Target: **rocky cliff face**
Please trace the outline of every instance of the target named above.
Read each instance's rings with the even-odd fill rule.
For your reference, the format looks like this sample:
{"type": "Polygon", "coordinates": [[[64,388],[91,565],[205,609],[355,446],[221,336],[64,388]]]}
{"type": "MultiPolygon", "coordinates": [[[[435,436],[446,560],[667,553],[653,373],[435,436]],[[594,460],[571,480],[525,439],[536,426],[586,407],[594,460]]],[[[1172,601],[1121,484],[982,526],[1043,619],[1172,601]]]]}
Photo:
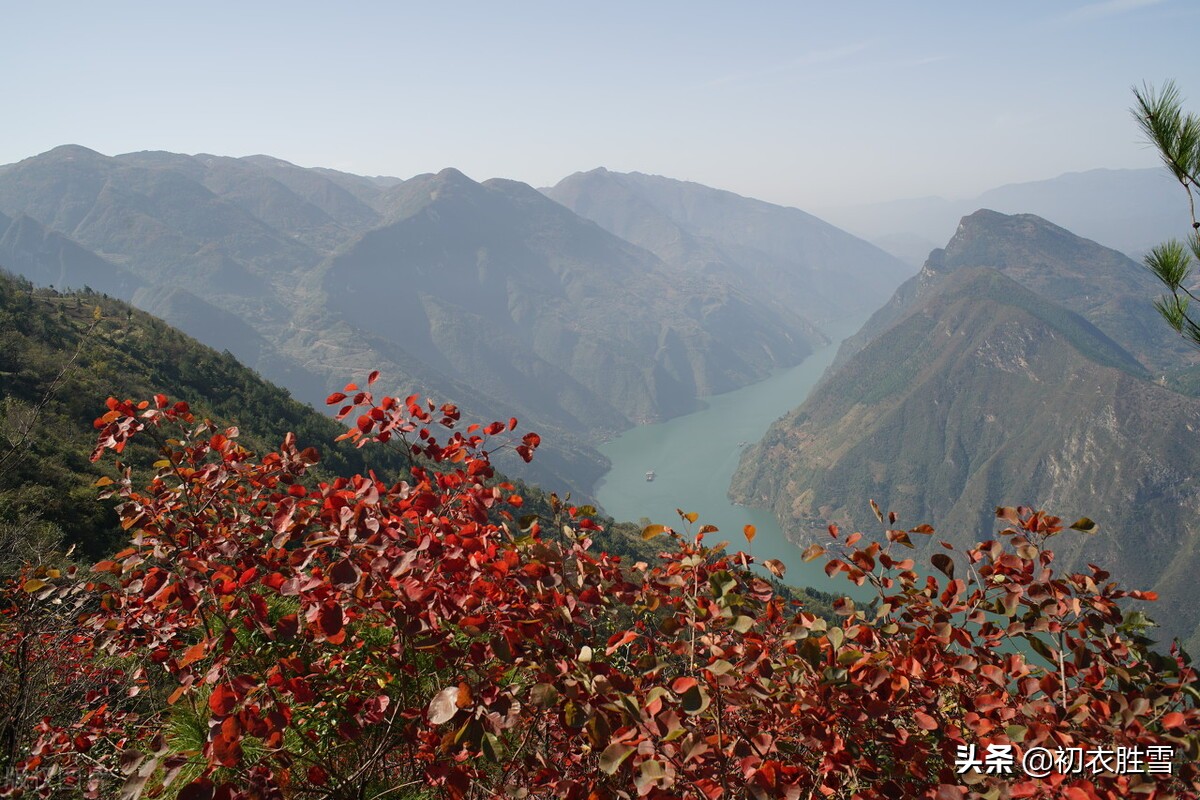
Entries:
{"type": "Polygon", "coordinates": [[[867,504],[870,499],[900,515],[902,522],[934,524],[939,537],[963,546],[991,537],[994,527],[991,511],[996,505],[1031,505],[1068,517],[1088,516],[1101,524],[1094,537],[1071,533],[1054,541],[1060,566],[1082,569],[1089,561],[1110,567],[1126,584],[1161,591],[1164,601],[1154,612],[1174,635],[1194,635],[1197,587],[1183,577],[1200,567],[1194,522],[1200,509],[1200,402],[1152,383],[1129,353],[1085,319],[1031,292],[994,270],[961,268],[907,287],[916,297],[891,326],[830,373],[804,404],[773,426],[763,440],[745,453],[730,494],[739,502],[770,505],[789,535],[802,542],[818,539],[830,520],[870,533],[878,527],[867,504]]]}
{"type": "Polygon", "coordinates": [[[982,267],[995,269],[1037,294],[1083,316],[1137,358],[1144,367],[1157,375],[1197,363],[1200,356],[1163,323],[1150,302],[1161,293],[1159,284],[1149,271],[1123,254],[1076,235],[1037,216],[1028,214],[1008,215],[982,209],[962,219],[955,234],[944,249],[933,250],[919,274],[905,282],[860,331],[841,346],[835,366],[840,365],[905,314],[940,276],[960,269],[982,267]]]}

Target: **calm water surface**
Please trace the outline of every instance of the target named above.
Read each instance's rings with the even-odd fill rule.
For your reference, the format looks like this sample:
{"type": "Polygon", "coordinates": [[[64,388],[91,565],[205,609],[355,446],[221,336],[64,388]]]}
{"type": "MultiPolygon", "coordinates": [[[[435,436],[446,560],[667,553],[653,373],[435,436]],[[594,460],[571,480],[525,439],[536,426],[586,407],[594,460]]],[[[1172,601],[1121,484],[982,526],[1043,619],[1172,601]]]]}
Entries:
{"type": "Polygon", "coordinates": [[[618,520],[648,520],[684,530],[676,508],[701,515],[697,525],[714,524],[721,532],[706,536],[707,541],[729,540],[732,550],[745,549],[759,560],[777,558],[788,567],[784,579],[789,584],[845,593],[850,584],[842,578],[831,582],[823,572],[824,559],[803,563],[800,548],[786,540],[770,511],[733,505],[726,494],[743,449],[759,440],[774,421],[802,403],[833,359],[840,341],[858,330],[865,321],[865,315],[825,329],[834,343],[818,350],[797,367],[779,371],[757,384],[706,399],[707,408],[666,422],[633,428],[599,448],[612,461],[612,468],[598,484],[594,494],[607,512],[618,520]],[[741,531],[746,523],[756,526],[756,537],[749,547],[741,531]],[[657,473],[654,482],[644,480],[648,469],[657,473]]]}

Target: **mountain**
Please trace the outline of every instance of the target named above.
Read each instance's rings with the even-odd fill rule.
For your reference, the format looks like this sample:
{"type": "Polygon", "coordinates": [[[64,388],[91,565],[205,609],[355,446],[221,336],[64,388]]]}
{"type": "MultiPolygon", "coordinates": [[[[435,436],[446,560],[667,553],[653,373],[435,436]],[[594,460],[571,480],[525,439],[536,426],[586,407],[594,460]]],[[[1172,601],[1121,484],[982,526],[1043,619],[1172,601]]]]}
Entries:
{"type": "Polygon", "coordinates": [[[804,404],[773,425],[762,441],[745,452],[731,487],[731,497],[741,503],[770,506],[791,538],[801,543],[823,540],[822,529],[831,521],[868,532],[879,529],[866,503],[872,499],[910,524],[928,522],[938,529],[937,537],[964,546],[991,537],[995,523],[989,510],[998,505],[1031,505],[1071,518],[1087,515],[1101,525],[1096,536],[1064,535],[1051,542],[1063,568],[1080,569],[1090,562],[1113,567],[1127,585],[1160,591],[1164,601],[1151,614],[1172,634],[1200,638],[1193,610],[1199,597],[1192,576],[1200,565],[1194,520],[1200,508],[1200,453],[1193,444],[1200,427],[1200,402],[1152,382],[1134,357],[1087,320],[1024,287],[995,269],[967,267],[926,276],[926,283],[888,328],[829,373],[804,404]]]}
{"type": "Polygon", "coordinates": [[[10,271],[25,275],[39,285],[56,287],[60,289],[88,287],[98,292],[128,298],[145,285],[143,281],[128,271],[98,256],[67,237],[47,228],[23,212],[14,219],[0,213],[0,264],[10,271]]]}
{"type": "MultiPolygon", "coordinates": [[[[0,496],[0,525],[12,525],[28,514],[62,529],[68,541],[94,557],[106,551],[119,535],[112,512],[95,501],[94,483],[103,474],[115,475],[111,466],[91,463],[88,458],[97,438],[93,423],[108,396],[147,398],[159,392],[188,401],[197,415],[240,426],[242,443],[259,452],[275,449],[289,430],[306,446],[317,446],[322,453],[321,475],[347,475],[373,468],[383,475],[400,473],[406,459],[387,449],[362,450],[333,440],[344,430],[342,425],[290,397],[286,391],[269,384],[227,354],[219,353],[155,318],[124,303],[89,290],[66,294],[34,285],[0,271],[0,496]]],[[[145,467],[158,456],[148,442],[130,449],[123,459],[145,467]]]]}
{"type": "MultiPolygon", "coordinates": [[[[668,418],[696,409],[705,395],[740,387],[803,359],[823,337],[798,310],[727,275],[698,274],[604,230],[517,181],[474,182],[454,169],[401,181],[304,168],[264,155],[241,158],[144,151],[111,157],[71,144],[0,169],[0,213],[50,237],[89,263],[76,272],[124,276],[113,292],[235,357],[319,408],[327,393],[378,368],[400,394],[416,392],[459,404],[465,416],[491,420],[514,416],[552,442],[534,464],[502,462],[525,478],[586,493],[608,466],[595,447],[601,439],[639,422],[668,418]]],[[[14,268],[45,285],[62,280],[41,255],[14,268]]]]}
{"type": "Polygon", "coordinates": [[[602,168],[569,176],[544,193],[616,235],[655,253],[664,261],[690,273],[727,282],[761,302],[785,309],[819,323],[876,309],[912,270],[877,248],[798,209],[779,206],[694,183],[638,173],[614,173],[602,168]]]}
{"type": "Polygon", "coordinates": [[[1005,215],[983,208],[963,218],[946,247],[932,252],[920,273],[901,286],[885,306],[839,349],[835,367],[884,331],[920,301],[925,290],[937,277],[963,268],[982,267],[995,268],[1033,292],[1085,317],[1158,376],[1197,363],[1199,355],[1164,323],[1151,302],[1162,292],[1159,283],[1146,269],[1118,251],[1106,248],[1032,214],[1005,215]]]}
{"type": "Polygon", "coordinates": [[[796,364],[810,353],[817,335],[808,327],[762,307],[737,289],[681,271],[576,215],[522,183],[497,179],[478,184],[453,169],[416,177],[389,191],[392,221],[362,237],[326,262],[321,285],[331,308],[375,335],[401,344],[428,365],[567,428],[619,430],[635,422],[657,420],[695,410],[699,397],[729,390],[767,376],[772,367],[796,364]]]}
{"type": "MultiPolygon", "coordinates": [[[[344,426],[291,397],[287,391],[266,382],[227,353],[221,354],[144,312],[90,290],[71,293],[39,288],[0,270],[0,542],[34,549],[55,528],[85,557],[107,556],[128,534],[120,530],[112,508],[96,500],[96,480],[118,477],[110,459],[94,463],[88,459],[97,439],[93,420],[102,413],[107,396],[140,399],[159,393],[188,402],[196,416],[239,427],[241,444],[262,455],[276,449],[289,431],[295,433],[300,447],[316,446],[322,456],[313,473],[320,481],[374,471],[382,480],[398,480],[408,472],[409,459],[394,448],[375,446],[361,449],[337,439],[344,426]]],[[[601,546],[609,552],[650,560],[656,551],[640,537],[637,527],[598,517],[607,532],[600,535],[601,546]]],[[[126,448],[121,460],[148,476],[151,463],[160,456],[148,436],[126,448]]],[[[548,499],[540,489],[515,481],[525,501],[521,511],[551,517],[548,499]]],[[[810,595],[817,608],[828,609],[826,597],[810,595]]]]}
{"type": "Polygon", "coordinates": [[[970,198],[955,200],[929,197],[820,209],[821,216],[905,259],[912,258],[911,237],[942,243],[953,233],[956,221],[973,209],[984,207],[1011,214],[1030,213],[1043,217],[1080,235],[1136,257],[1166,239],[1184,237],[1190,229],[1186,201],[1178,184],[1161,168],[1142,169],[1101,169],[1065,174],[1051,179],[1000,186],[970,198]]]}

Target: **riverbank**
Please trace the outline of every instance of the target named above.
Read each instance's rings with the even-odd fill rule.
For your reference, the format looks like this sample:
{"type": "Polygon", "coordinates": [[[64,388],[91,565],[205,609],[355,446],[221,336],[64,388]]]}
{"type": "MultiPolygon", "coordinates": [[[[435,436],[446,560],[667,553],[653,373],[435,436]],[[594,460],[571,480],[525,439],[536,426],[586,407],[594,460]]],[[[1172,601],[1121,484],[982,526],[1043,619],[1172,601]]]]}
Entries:
{"type": "Polygon", "coordinates": [[[705,398],[707,408],[666,422],[640,426],[625,432],[598,449],[613,462],[610,471],[598,482],[592,494],[615,519],[660,523],[680,529],[683,524],[675,509],[699,513],[697,525],[714,524],[721,530],[709,540],[729,540],[732,549],[744,549],[760,560],[775,558],[786,564],[786,583],[844,594],[849,585],[844,579],[832,581],[823,573],[823,560],[806,563],[801,559],[801,549],[786,539],[770,510],[736,506],[726,497],[730,482],[745,446],[758,441],[774,421],[802,403],[832,361],[841,341],[857,331],[866,319],[862,316],[826,330],[832,341],[798,366],[779,371],[763,381],[732,392],[705,398]],[[746,524],[755,525],[757,535],[749,546],[741,533],[746,524]],[[654,480],[646,481],[647,471],[654,471],[654,480]]]}

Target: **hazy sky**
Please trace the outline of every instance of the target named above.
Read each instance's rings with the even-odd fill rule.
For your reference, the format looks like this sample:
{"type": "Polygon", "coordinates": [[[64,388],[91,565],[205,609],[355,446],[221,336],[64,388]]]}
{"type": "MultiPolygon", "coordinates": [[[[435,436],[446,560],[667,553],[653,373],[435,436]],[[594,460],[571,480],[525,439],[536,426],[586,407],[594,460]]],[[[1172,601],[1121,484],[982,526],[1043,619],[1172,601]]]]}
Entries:
{"type": "Polygon", "coordinates": [[[476,179],[510,177],[540,186],[596,166],[663,174],[805,208],[924,195],[963,196],[1002,184],[1092,168],[1155,166],[1128,114],[1131,85],[1175,78],[1193,110],[1200,111],[1200,3],[1193,0],[1105,0],[1101,2],[780,2],[735,9],[732,3],[518,3],[436,4],[295,2],[89,3],[7,3],[0,61],[4,118],[0,163],[16,161],[69,142],[110,154],[149,149],[228,155],[271,154],[299,164],[405,177],[454,165],[476,179]]]}

